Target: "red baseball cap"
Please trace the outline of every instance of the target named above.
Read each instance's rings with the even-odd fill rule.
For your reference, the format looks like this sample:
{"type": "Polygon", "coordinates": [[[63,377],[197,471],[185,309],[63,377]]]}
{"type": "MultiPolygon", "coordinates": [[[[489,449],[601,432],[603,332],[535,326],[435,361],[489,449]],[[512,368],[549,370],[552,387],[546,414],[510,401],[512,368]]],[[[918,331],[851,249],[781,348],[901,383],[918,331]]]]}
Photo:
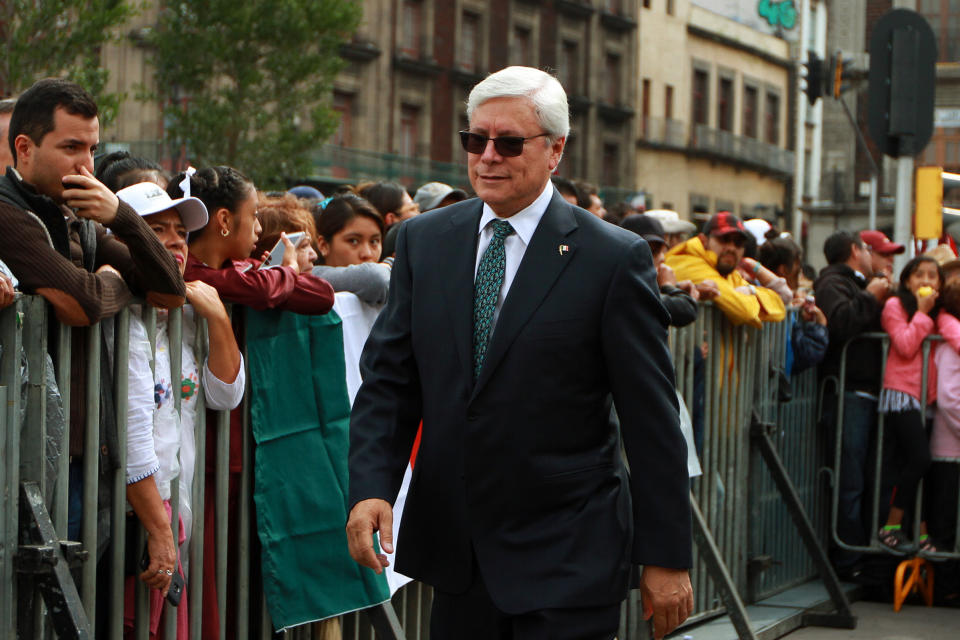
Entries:
{"type": "Polygon", "coordinates": [[[707,236],[724,236],[733,233],[739,233],[746,237],[748,233],[744,226],[743,222],[735,215],[726,211],[722,211],[712,215],[705,224],[702,231],[707,236]]]}
{"type": "Polygon", "coordinates": [[[884,234],[880,231],[876,230],[867,230],[859,232],[861,240],[867,244],[873,252],[881,254],[901,254],[905,252],[905,245],[893,242],[884,234]]]}

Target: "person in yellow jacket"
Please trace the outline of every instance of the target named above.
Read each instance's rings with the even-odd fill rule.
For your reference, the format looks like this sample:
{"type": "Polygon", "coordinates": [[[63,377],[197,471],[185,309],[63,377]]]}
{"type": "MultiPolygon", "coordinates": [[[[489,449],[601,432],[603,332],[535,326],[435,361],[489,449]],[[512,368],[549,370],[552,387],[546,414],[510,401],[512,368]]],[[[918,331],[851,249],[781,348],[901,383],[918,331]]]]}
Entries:
{"type": "Polygon", "coordinates": [[[763,322],[779,322],[785,318],[785,306],[780,294],[765,287],[774,284],[779,277],[751,258],[744,258],[744,244],[748,233],[738,217],[728,212],[719,212],[711,217],[704,226],[702,233],[672,248],[667,255],[665,263],[673,269],[678,280],[690,280],[699,285],[711,280],[718,292],[713,302],[725,315],[734,325],[747,324],[759,328],[763,322]],[[748,274],[757,284],[752,284],[743,274],[748,274]]]}

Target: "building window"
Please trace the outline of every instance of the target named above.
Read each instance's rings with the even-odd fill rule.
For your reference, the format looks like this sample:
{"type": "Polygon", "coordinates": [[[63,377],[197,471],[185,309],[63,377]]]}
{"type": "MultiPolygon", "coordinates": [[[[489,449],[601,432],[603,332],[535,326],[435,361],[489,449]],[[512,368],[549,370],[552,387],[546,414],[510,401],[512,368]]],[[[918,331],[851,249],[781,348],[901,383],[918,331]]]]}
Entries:
{"type": "Polygon", "coordinates": [[[671,16],[675,15],[675,0],[666,0],[666,13],[671,16]]]}
{"type": "Polygon", "coordinates": [[[960,2],[956,0],[917,0],[917,11],[927,19],[935,35],[939,54],[939,61],[944,62],[954,62],[960,58],[960,2]]]}
{"type": "Polygon", "coordinates": [[[526,26],[515,26],[513,33],[513,46],[512,51],[513,63],[516,65],[535,66],[535,62],[532,55],[531,34],[531,29],[526,26]]]}
{"type": "Polygon", "coordinates": [[[771,92],[767,92],[764,117],[765,123],[765,141],[769,144],[779,147],[780,141],[780,98],[778,94],[771,92]]]}
{"type": "Polygon", "coordinates": [[[748,85],[744,87],[743,120],[742,129],[744,137],[753,138],[757,138],[758,100],[758,88],[748,85]]]}
{"type": "Polygon", "coordinates": [[[611,143],[603,144],[603,153],[602,164],[604,175],[604,179],[613,184],[619,183],[619,148],[617,144],[611,143]]]}
{"type": "Polygon", "coordinates": [[[694,69],[693,74],[692,101],[692,121],[696,124],[708,124],[709,86],[709,72],[702,69],[694,69]]]}
{"type": "Polygon", "coordinates": [[[603,7],[606,12],[619,15],[623,12],[622,4],[623,5],[622,0],[603,0],[603,7]]]}
{"type": "Polygon", "coordinates": [[[690,209],[692,215],[701,214],[697,217],[706,218],[709,213],[710,201],[709,196],[694,193],[690,193],[690,209]]]}
{"type": "Polygon", "coordinates": [[[724,200],[717,198],[715,205],[715,213],[723,211],[729,212],[735,215],[737,214],[736,205],[733,201],[724,200]]]}
{"type": "Polygon", "coordinates": [[[641,122],[642,132],[645,136],[649,126],[650,108],[651,80],[645,77],[642,81],[641,112],[642,117],[641,122]]]}
{"type": "Polygon", "coordinates": [[[458,45],[458,64],[461,69],[470,72],[476,72],[480,66],[479,54],[481,50],[480,35],[480,27],[481,19],[479,15],[469,12],[462,13],[461,35],[458,45]]]}
{"type": "Polygon", "coordinates": [[[651,0],[643,0],[643,8],[649,9],[650,7],[651,9],[651,0]]]}
{"type": "Polygon", "coordinates": [[[405,105],[401,107],[400,122],[400,136],[398,154],[407,157],[415,157],[417,153],[418,134],[420,113],[420,107],[405,105]]]}
{"type": "Polygon", "coordinates": [[[616,105],[620,104],[621,87],[620,68],[620,56],[615,54],[607,54],[605,63],[606,73],[606,85],[605,98],[607,103],[611,105],[616,105]]]}
{"type": "Polygon", "coordinates": [[[673,113],[674,101],[674,87],[671,85],[665,85],[664,117],[668,120],[672,120],[674,115],[673,113]]]}
{"type": "Polygon", "coordinates": [[[419,0],[404,0],[401,9],[400,32],[400,51],[403,55],[413,58],[419,58],[421,54],[421,31],[422,5],[419,0]]]}
{"type": "Polygon", "coordinates": [[[351,146],[352,130],[352,109],[353,95],[344,92],[334,91],[332,108],[339,116],[338,128],[329,141],[334,145],[347,147],[351,146]]]}
{"type": "Polygon", "coordinates": [[[578,43],[574,41],[563,40],[561,51],[561,60],[559,70],[559,80],[566,90],[568,94],[582,94],[579,84],[579,50],[578,43]]]}
{"type": "Polygon", "coordinates": [[[954,168],[960,165],[960,140],[953,139],[945,141],[945,149],[943,165],[948,168],[954,168]]]}
{"type": "Polygon", "coordinates": [[[718,87],[717,116],[717,125],[719,129],[729,132],[733,130],[734,96],[734,80],[730,77],[720,77],[718,87]]]}

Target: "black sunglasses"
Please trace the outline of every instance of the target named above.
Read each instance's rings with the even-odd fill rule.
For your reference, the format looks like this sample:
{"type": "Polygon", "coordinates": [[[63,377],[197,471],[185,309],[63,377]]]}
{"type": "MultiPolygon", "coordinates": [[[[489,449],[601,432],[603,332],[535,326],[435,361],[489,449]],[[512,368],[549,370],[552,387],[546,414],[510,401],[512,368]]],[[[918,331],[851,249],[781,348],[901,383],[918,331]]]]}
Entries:
{"type": "Polygon", "coordinates": [[[746,239],[741,233],[735,232],[729,232],[721,234],[710,234],[721,243],[733,243],[738,249],[745,245],[746,239]]]}
{"type": "Polygon", "coordinates": [[[547,133],[543,133],[528,137],[514,136],[502,136],[494,138],[484,135],[467,131],[459,131],[461,143],[466,152],[474,154],[481,154],[485,151],[488,141],[493,141],[496,152],[500,155],[506,157],[515,157],[522,155],[525,141],[536,138],[551,135],[547,133]]]}

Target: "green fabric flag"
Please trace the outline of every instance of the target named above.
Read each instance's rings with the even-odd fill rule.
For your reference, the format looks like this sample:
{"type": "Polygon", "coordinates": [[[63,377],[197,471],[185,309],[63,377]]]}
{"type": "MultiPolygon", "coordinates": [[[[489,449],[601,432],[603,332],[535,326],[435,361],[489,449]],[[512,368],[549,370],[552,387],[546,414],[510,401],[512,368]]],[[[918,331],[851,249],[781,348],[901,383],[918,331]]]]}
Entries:
{"type": "Polygon", "coordinates": [[[390,594],[385,577],[360,566],[349,556],[345,527],[347,518],[349,426],[350,407],[345,378],[342,322],[334,311],[324,316],[308,316],[280,311],[247,310],[246,323],[251,422],[255,441],[254,494],[258,532],[262,547],[263,584],[269,611],[275,630],[330,617],[389,601],[390,594]]]}

